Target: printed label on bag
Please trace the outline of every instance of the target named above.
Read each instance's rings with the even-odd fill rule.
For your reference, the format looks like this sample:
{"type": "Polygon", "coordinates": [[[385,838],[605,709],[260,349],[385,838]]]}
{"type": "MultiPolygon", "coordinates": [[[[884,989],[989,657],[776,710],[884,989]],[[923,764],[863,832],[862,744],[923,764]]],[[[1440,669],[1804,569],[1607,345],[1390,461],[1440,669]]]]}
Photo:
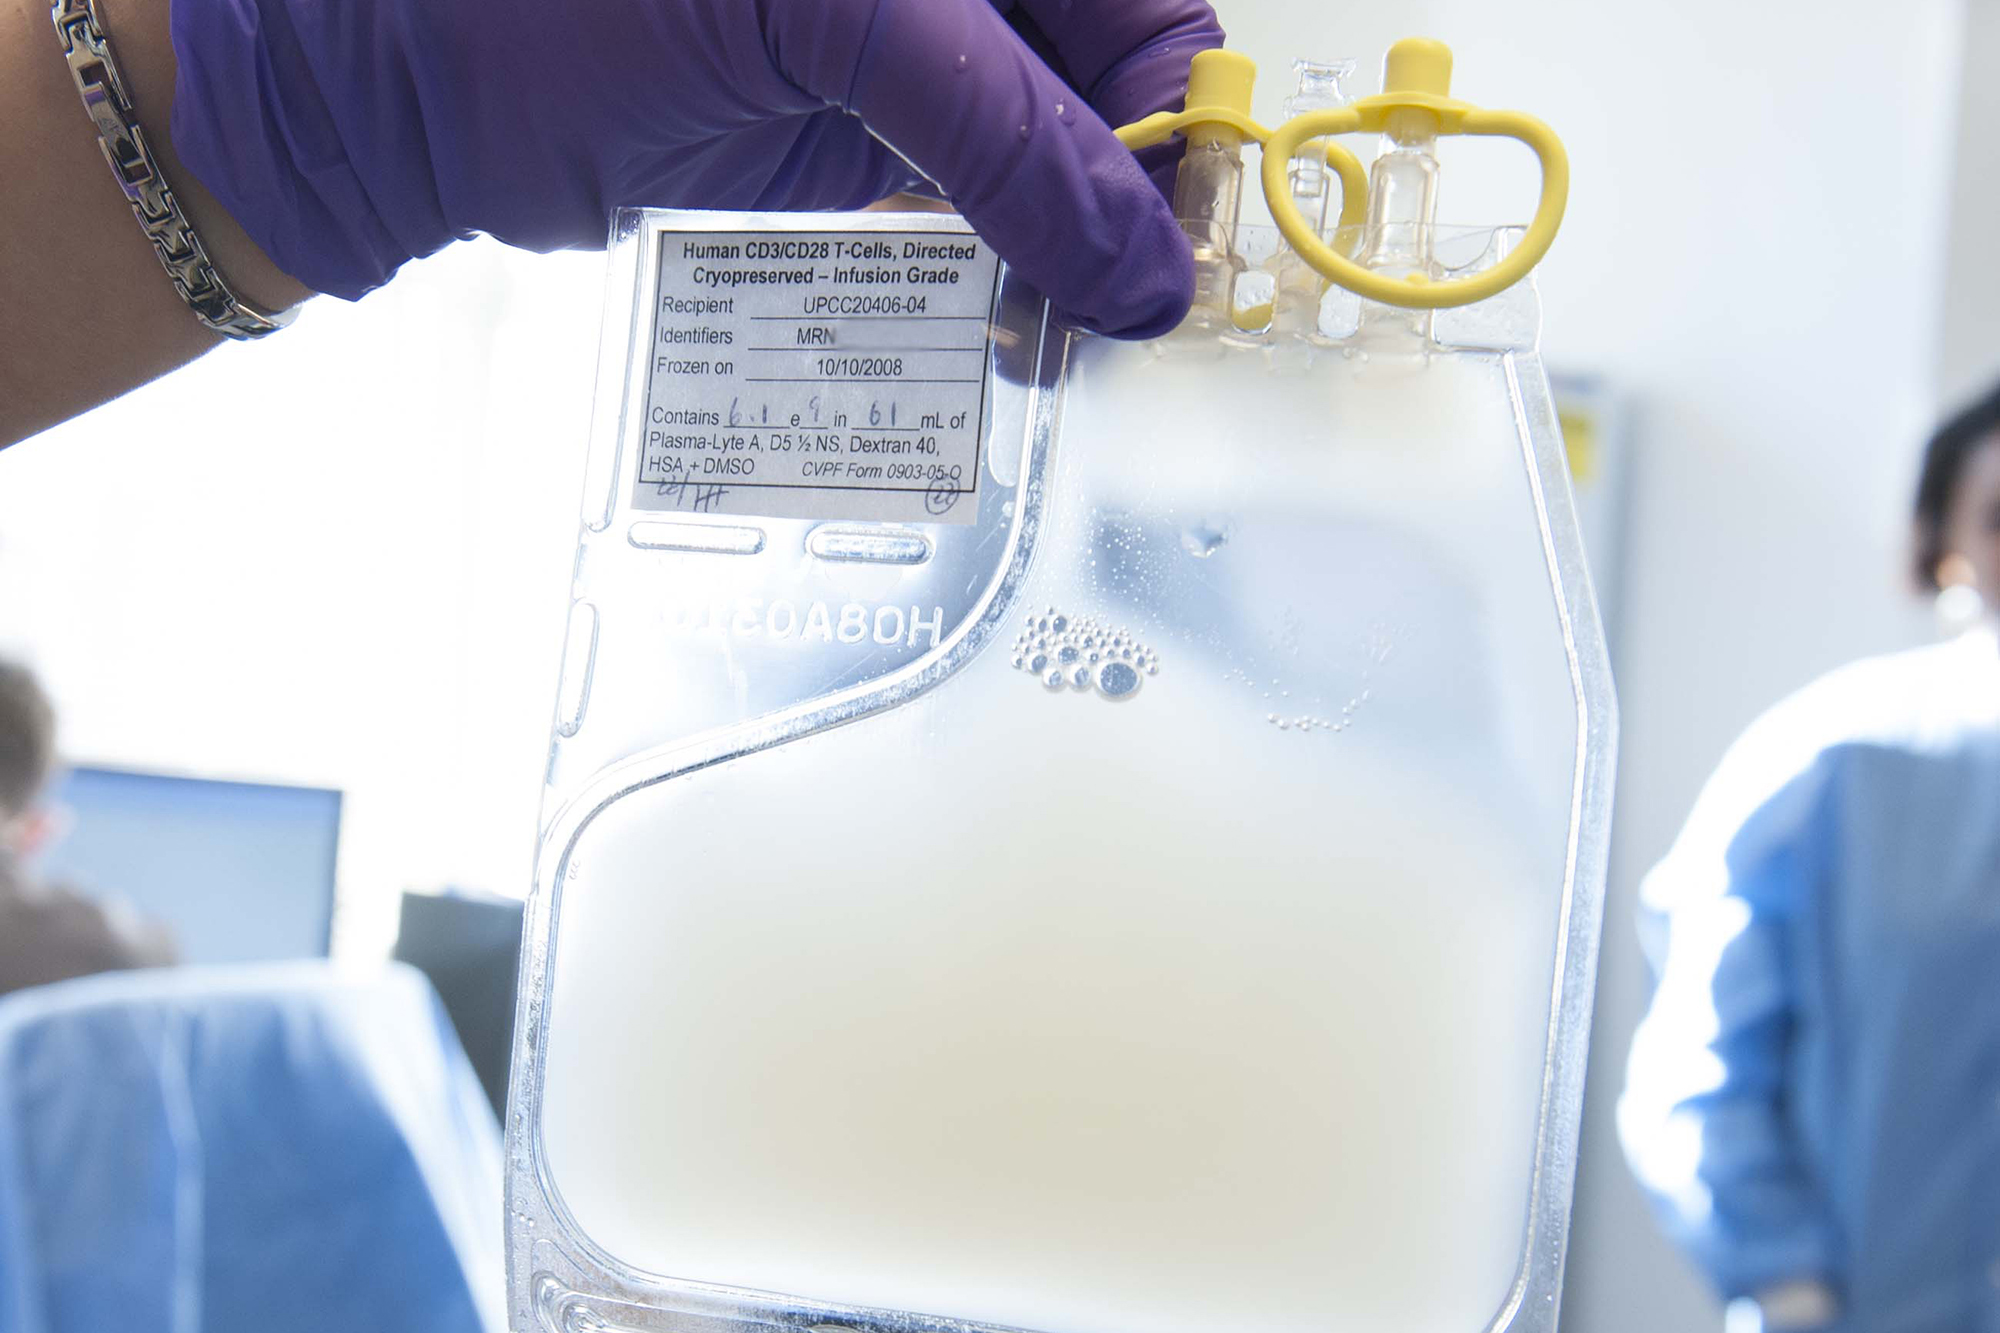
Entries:
{"type": "Polygon", "coordinates": [[[976,519],[990,334],[999,270],[995,252],[968,232],[884,231],[838,232],[667,232],[662,237],[634,505],[645,510],[790,518],[969,523],[976,519]]]}

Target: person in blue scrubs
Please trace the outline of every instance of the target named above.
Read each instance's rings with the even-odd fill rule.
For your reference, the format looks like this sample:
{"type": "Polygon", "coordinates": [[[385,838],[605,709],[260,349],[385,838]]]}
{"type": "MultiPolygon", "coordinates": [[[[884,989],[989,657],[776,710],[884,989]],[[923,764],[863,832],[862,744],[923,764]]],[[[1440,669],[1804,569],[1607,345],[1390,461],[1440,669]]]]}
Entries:
{"type": "MultiPolygon", "coordinates": [[[[1633,1043],[1617,1124],[1630,1163],[1668,1232],[1736,1308],[1755,1312],[1766,1329],[1836,1329],[1844,1333],[1959,1333],[2000,1328],[2000,656],[1989,620],[1939,645],[1860,662],[1831,673],[1771,710],[1734,744],[1701,794],[1680,838],[1641,889],[1641,930],[1659,985],[1633,1043]]],[[[1925,588],[1968,583],[1990,608],[2000,606],[2000,386],[1941,426],[1930,442],[1917,497],[1917,575],[1925,588]]]]}

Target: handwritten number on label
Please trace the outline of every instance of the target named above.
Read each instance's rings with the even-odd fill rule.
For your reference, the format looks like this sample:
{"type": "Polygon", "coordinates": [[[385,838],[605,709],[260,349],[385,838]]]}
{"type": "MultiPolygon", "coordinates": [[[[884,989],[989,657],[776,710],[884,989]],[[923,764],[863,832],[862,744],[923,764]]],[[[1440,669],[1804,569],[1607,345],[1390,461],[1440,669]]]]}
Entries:
{"type": "Polygon", "coordinates": [[[684,475],[676,479],[658,484],[658,493],[669,498],[679,508],[698,513],[714,512],[723,498],[729,494],[728,489],[720,486],[699,484],[684,475]]]}

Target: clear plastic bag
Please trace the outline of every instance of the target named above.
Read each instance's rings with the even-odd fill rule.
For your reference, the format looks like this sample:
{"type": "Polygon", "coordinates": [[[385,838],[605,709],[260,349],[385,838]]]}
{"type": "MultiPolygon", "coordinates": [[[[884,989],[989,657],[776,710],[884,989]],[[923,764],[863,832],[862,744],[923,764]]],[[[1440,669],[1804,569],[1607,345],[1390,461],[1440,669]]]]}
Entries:
{"type": "MultiPolygon", "coordinates": [[[[887,237],[963,232],[952,219],[627,213],[614,248],[598,421],[526,960],[509,1129],[512,1316],[519,1330],[804,1328],[1113,1330],[1552,1329],[1567,1222],[1609,808],[1613,704],[1526,282],[1463,308],[1413,314],[1298,283],[1277,235],[1232,227],[1223,251],[1240,272],[1273,271],[1274,313],[1248,331],[1220,294],[1168,337],[1138,345],[1069,336],[1001,269],[984,325],[975,483],[916,487],[940,520],[883,519],[911,496],[705,494],[647,452],[663,393],[648,357],[690,236],[887,237]]],[[[1513,232],[1428,231],[1437,277],[1474,276],[1505,260],[1513,232]]],[[[854,422],[863,399],[831,385],[813,409],[854,422]]],[[[927,330],[903,317],[869,355],[927,330]]],[[[775,394],[781,433],[802,400],[775,394]]]]}

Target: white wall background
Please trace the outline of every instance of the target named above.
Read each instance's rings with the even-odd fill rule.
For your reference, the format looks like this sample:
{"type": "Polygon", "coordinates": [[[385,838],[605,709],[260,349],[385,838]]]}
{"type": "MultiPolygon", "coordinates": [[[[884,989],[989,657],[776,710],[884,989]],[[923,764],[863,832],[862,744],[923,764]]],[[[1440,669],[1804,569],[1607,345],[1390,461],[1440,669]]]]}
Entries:
{"type": "Polygon", "coordinates": [[[1995,218],[2000,216],[2000,155],[1992,152],[1992,137],[2000,122],[2000,81],[1992,77],[1993,61],[2000,56],[2000,0],[1967,0],[1959,56],[1956,152],[1950,190],[1951,205],[1937,382],[1943,400],[1954,403],[1986,389],[2000,371],[2000,336],[1996,336],[1995,295],[2000,292],[2000,251],[1993,244],[1995,218]]]}
{"type": "Polygon", "coordinates": [[[382,952],[392,940],[399,891],[449,885],[520,895],[527,885],[580,486],[580,454],[594,371],[602,266],[600,255],[526,256],[484,242],[447,251],[356,306],[317,301],[286,334],[257,346],[235,346],[0,456],[0,649],[25,656],[42,671],[62,711],[65,752],[76,761],[337,786],[345,791],[336,949],[382,952]]]}
{"type": "MultiPolygon", "coordinates": [[[[1899,588],[1902,516],[1915,454],[1941,385],[1956,390],[1998,359],[1978,286],[1944,284],[1961,33],[1999,29],[1990,0],[1933,0],[1629,5],[1576,0],[1323,5],[1308,24],[1293,0],[1222,0],[1237,45],[1265,64],[1260,116],[1276,120],[1291,55],[1362,57],[1364,92],[1389,41],[1419,32],[1454,44],[1463,97],[1536,111],[1567,139],[1576,177],[1567,225],[1541,276],[1551,366],[1605,374],[1632,396],[1636,429],[1620,662],[1624,769],[1566,1323],[1582,1333],[1665,1333],[1716,1326],[1713,1304],[1652,1230],[1611,1140],[1609,1110],[1645,985],[1629,922],[1636,879],[1665,847],[1720,749],[1758,710],[1828,666],[1921,637],[1926,625],[1899,588]]],[[[599,262],[589,255],[534,259],[469,245],[424,265],[357,308],[322,301],[271,346],[228,349],[191,370],[0,456],[0,650],[23,651],[44,668],[66,711],[70,753],[95,761],[332,783],[349,791],[340,942],[352,950],[386,945],[398,889],[447,883],[518,893],[526,883],[596,335],[599,262]]],[[[1481,144],[1448,153],[1443,218],[1474,223],[1524,218],[1532,204],[1532,162],[1523,151],[1481,144]]],[[[1983,253],[1988,182],[1960,189],[1955,268],[1983,253]]]]}

